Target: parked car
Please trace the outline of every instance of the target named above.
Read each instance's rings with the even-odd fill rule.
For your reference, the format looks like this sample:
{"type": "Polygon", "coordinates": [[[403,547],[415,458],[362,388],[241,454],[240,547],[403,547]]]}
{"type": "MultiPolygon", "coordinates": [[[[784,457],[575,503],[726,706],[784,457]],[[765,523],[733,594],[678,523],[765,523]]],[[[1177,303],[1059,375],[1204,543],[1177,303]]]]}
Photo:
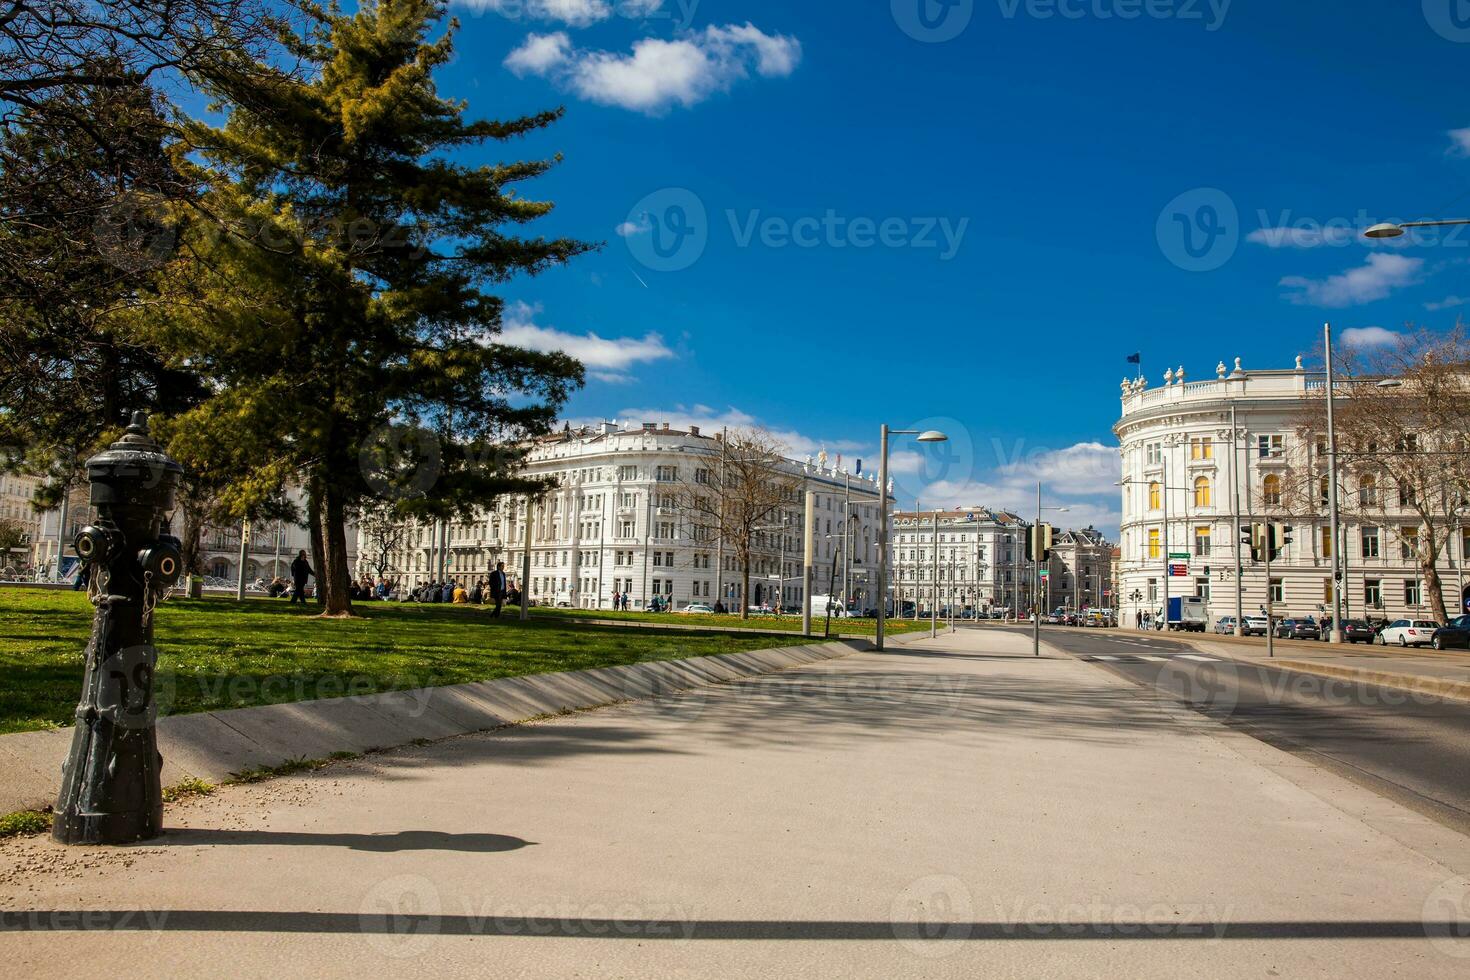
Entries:
{"type": "Polygon", "coordinates": [[[701,603],[692,603],[680,611],[686,614],[714,614],[714,609],[707,604],[701,603]]]}
{"type": "Polygon", "coordinates": [[[1432,643],[1435,632],[1441,627],[1435,621],[1402,619],[1393,621],[1378,636],[1379,645],[1398,645],[1403,647],[1427,645],[1432,643]]]}
{"type": "Polygon", "coordinates": [[[1470,615],[1455,618],[1434,632],[1431,641],[1433,648],[1437,650],[1442,650],[1454,647],[1461,647],[1470,649],[1470,615]]]}
{"type": "Polygon", "coordinates": [[[1214,626],[1214,633],[1222,635],[1234,635],[1236,620],[1234,616],[1226,616],[1217,620],[1214,626]]]}
{"type": "MultiPolygon", "coordinates": [[[[1366,621],[1349,619],[1342,622],[1342,638],[1344,643],[1374,643],[1376,634],[1375,629],[1366,621]]],[[[1328,617],[1319,624],[1320,640],[1326,642],[1330,640],[1332,625],[1332,620],[1328,617]]]]}
{"type": "Polygon", "coordinates": [[[1311,619],[1295,619],[1289,618],[1281,621],[1276,628],[1276,637],[1280,639],[1310,639],[1315,640],[1319,638],[1320,632],[1317,623],[1311,619]]]}
{"type": "Polygon", "coordinates": [[[1266,636],[1269,628],[1266,617],[1260,616],[1247,616],[1244,620],[1244,626],[1243,633],[1247,636],[1266,636]]]}

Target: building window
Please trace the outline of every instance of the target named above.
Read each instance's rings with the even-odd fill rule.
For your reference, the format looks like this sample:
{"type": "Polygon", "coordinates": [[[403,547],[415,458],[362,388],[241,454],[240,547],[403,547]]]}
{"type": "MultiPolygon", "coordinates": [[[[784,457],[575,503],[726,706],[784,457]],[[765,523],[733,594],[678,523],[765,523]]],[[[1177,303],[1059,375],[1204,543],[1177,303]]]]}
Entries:
{"type": "Polygon", "coordinates": [[[1211,437],[1206,436],[1191,438],[1191,460],[1208,460],[1213,459],[1213,442],[1211,437]]]}
{"type": "Polygon", "coordinates": [[[1152,604],[1158,602],[1158,588],[1157,579],[1151,578],[1147,580],[1147,601],[1152,604]]]}
{"type": "Polygon", "coordinates": [[[677,465],[660,465],[656,467],[656,473],[655,478],[657,482],[673,482],[677,481],[677,465]]]}
{"type": "Polygon", "coordinates": [[[1211,483],[1208,477],[1200,476],[1194,482],[1194,503],[1197,508],[1206,508],[1212,506],[1212,492],[1211,483]]]}
{"type": "Polygon", "coordinates": [[[1366,558],[1379,558],[1381,553],[1379,527],[1362,527],[1361,532],[1361,557],[1366,558]]]}
{"type": "Polygon", "coordinates": [[[1263,479],[1262,492],[1264,504],[1268,506],[1280,506],[1282,501],[1281,480],[1280,476],[1276,474],[1269,474],[1263,479]]]}
{"type": "Polygon", "coordinates": [[[1270,580],[1270,601],[1274,603],[1280,603],[1284,601],[1284,595],[1283,580],[1279,578],[1274,578],[1270,580]]]}
{"type": "Polygon", "coordinates": [[[1148,557],[1155,559],[1161,557],[1160,546],[1160,533],[1159,529],[1149,529],[1148,534],[1148,557]]]}
{"type": "Polygon", "coordinates": [[[1324,474],[1319,481],[1319,495],[1320,503],[1325,506],[1330,503],[1330,477],[1324,474]]]}
{"type": "Polygon", "coordinates": [[[1323,526],[1320,530],[1320,540],[1322,557],[1327,558],[1331,558],[1333,553],[1333,541],[1332,528],[1323,526]]]}
{"type": "Polygon", "coordinates": [[[620,465],[618,469],[618,480],[629,481],[637,479],[637,465],[620,465]]]}
{"type": "Polygon", "coordinates": [[[1161,485],[1157,482],[1153,482],[1149,484],[1149,508],[1156,511],[1162,507],[1162,490],[1161,485]]]}
{"type": "Polygon", "coordinates": [[[1323,599],[1324,603],[1330,603],[1333,598],[1333,585],[1331,577],[1323,580],[1323,599]]]}
{"type": "Polygon", "coordinates": [[[1258,454],[1262,458],[1282,457],[1284,446],[1284,436],[1279,435],[1258,435],[1258,454]]]}
{"type": "Polygon", "coordinates": [[[1210,580],[1207,576],[1195,579],[1195,593],[1196,597],[1209,601],[1210,597],[1210,580]]]}
{"type": "Polygon", "coordinates": [[[1203,557],[1211,555],[1211,528],[1206,526],[1195,527],[1195,555],[1203,557]]]}
{"type": "Polygon", "coordinates": [[[1416,558],[1418,541],[1418,527],[1405,527],[1400,529],[1401,559],[1410,560],[1416,558]]]}
{"type": "Polygon", "coordinates": [[[1361,478],[1359,490],[1359,501],[1361,506],[1376,506],[1378,497],[1376,477],[1370,474],[1361,478]]]}
{"type": "Polygon", "coordinates": [[[1421,583],[1416,579],[1406,579],[1404,582],[1404,594],[1406,606],[1415,607],[1421,605],[1422,599],[1421,583]]]}
{"type": "Polygon", "coordinates": [[[1364,601],[1366,606],[1375,609],[1383,609],[1381,580],[1369,579],[1364,582],[1364,601]]]}

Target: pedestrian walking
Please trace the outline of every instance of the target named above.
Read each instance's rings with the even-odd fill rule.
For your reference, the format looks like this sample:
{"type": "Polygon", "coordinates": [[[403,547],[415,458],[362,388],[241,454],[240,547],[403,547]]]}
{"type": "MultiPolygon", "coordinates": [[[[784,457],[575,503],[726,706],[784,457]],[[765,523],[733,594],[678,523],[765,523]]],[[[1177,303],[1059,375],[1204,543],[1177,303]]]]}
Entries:
{"type": "Polygon", "coordinates": [[[508,590],[508,583],[503,562],[497,562],[495,569],[490,573],[489,591],[494,607],[490,615],[497,618],[501,616],[502,609],[508,590]]]}
{"type": "Polygon", "coordinates": [[[306,597],[305,593],[307,580],[315,574],[309,563],[305,550],[301,550],[290,566],[294,588],[290,602],[292,604],[298,603],[306,604],[306,597]]]}

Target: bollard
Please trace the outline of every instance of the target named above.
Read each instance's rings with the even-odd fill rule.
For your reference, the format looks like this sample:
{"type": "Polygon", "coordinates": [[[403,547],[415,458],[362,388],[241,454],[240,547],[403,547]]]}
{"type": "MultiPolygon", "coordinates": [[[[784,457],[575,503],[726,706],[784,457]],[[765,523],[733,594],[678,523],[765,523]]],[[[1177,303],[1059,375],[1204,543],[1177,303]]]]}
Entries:
{"type": "Polygon", "coordinates": [[[89,596],[94,608],[91,638],[86,649],[83,691],[76,712],[76,725],[54,815],[53,838],[66,844],[120,844],[156,837],[162,830],[161,761],[156,742],[156,706],[153,687],[156,651],[152,644],[152,611],[181,574],[180,542],[165,532],[183,470],[149,436],[145,414],[135,413],[123,439],[86,462],[92,502],[97,511],[97,524],[82,528],[73,539],[78,556],[89,568],[89,596]]]}

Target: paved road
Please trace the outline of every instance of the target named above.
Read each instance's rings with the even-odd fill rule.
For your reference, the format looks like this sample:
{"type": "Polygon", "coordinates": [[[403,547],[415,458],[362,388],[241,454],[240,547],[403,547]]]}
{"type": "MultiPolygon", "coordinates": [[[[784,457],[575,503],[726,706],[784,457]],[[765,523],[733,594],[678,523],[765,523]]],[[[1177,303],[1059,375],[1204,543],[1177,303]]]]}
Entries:
{"type": "Polygon", "coordinates": [[[1143,633],[1052,628],[1043,631],[1046,642],[1139,684],[1180,697],[1208,715],[1278,747],[1302,755],[1464,833],[1470,833],[1470,704],[1356,682],[1304,674],[1207,655],[1181,642],[1143,633]]]}

